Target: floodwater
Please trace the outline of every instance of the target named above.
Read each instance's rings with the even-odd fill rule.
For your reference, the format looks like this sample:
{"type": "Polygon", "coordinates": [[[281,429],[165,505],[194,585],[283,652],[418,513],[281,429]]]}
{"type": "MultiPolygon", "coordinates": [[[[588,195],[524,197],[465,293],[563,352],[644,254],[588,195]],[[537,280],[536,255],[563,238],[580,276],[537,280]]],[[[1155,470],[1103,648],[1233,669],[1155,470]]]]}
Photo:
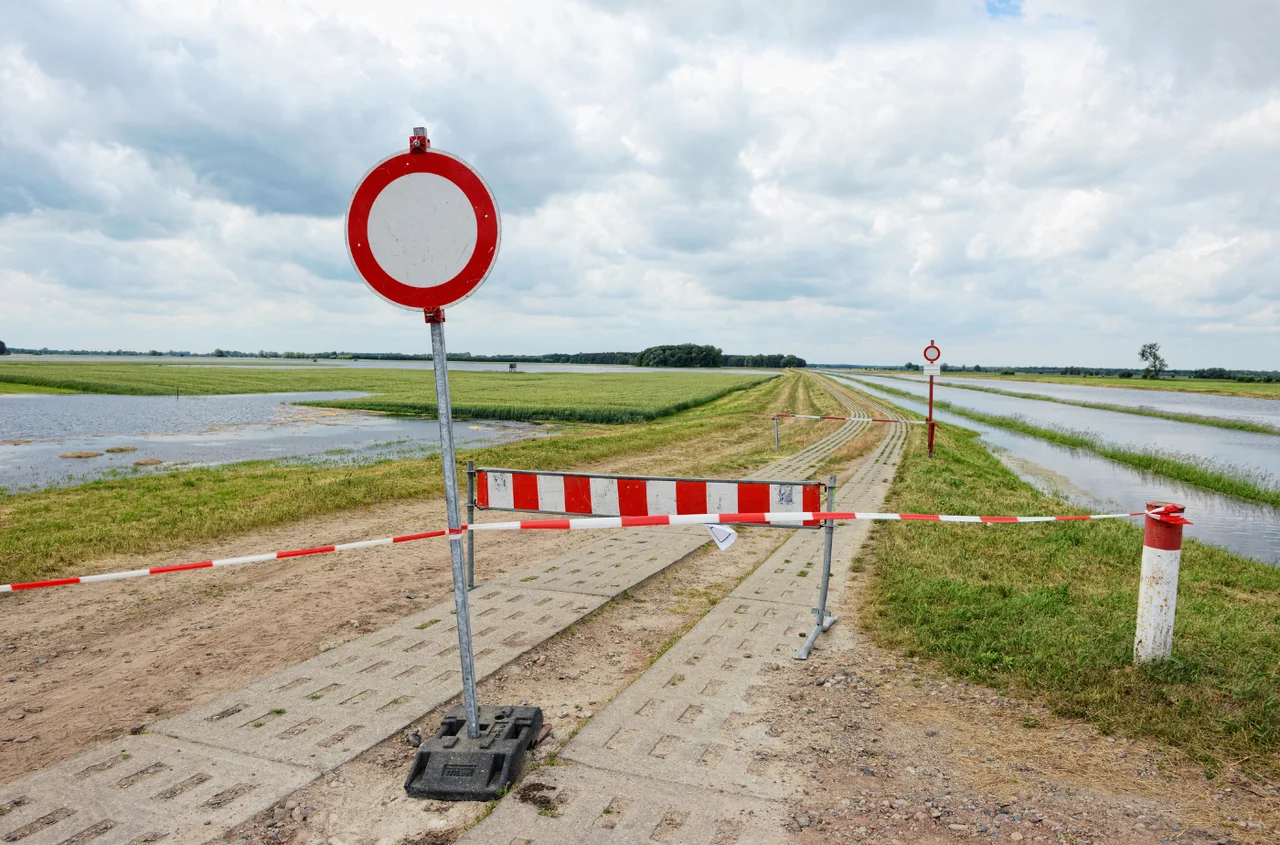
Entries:
{"type": "MultiPolygon", "coordinates": [[[[965,427],[979,432],[987,445],[1021,478],[1044,492],[1096,512],[1131,512],[1143,509],[1147,501],[1170,501],[1184,504],[1192,524],[1185,529],[1186,535],[1261,561],[1280,564],[1280,509],[1235,499],[1107,460],[1089,451],[1065,447],[996,427],[992,427],[943,411],[935,411],[935,418],[941,423],[965,427]]],[[[894,404],[924,414],[928,404],[884,393],[875,388],[872,380],[861,376],[854,379],[836,378],[894,404]]],[[[965,391],[951,390],[947,398],[953,402],[956,394],[965,391]]],[[[1032,405],[1043,404],[1032,400],[1015,400],[1032,405]]],[[[1207,429],[1211,436],[1222,430],[1215,429],[1207,429]]],[[[892,382],[892,386],[900,389],[901,382],[892,382]]],[[[986,396],[970,391],[969,395],[986,396]]]]}
{"type": "MultiPolygon", "coordinates": [[[[418,456],[439,451],[439,430],[437,420],[295,405],[291,402],[359,397],[357,392],[314,392],[304,393],[167,397],[163,396],[0,394],[0,491],[10,492],[76,484],[100,478],[261,459],[289,459],[326,463],[363,463],[384,458],[418,456]],[[103,452],[98,458],[63,458],[59,455],[74,452],[103,452]],[[150,458],[164,462],[156,467],[136,467],[133,462],[150,458]],[[134,450],[108,454],[107,448],[130,448],[134,450]]],[[[454,441],[461,448],[515,441],[547,430],[543,425],[472,420],[454,422],[454,441]]]]}
{"type": "MultiPolygon", "coordinates": [[[[942,384],[935,386],[935,399],[986,414],[1022,417],[1033,424],[1095,434],[1108,442],[1136,450],[1149,448],[1193,456],[1202,460],[1228,464],[1236,468],[1280,478],[1280,436],[1212,427],[1136,415],[998,395],[962,389],[942,384]]],[[[858,376],[860,380],[909,392],[927,400],[927,382],[870,376],[858,376]]],[[[1228,397],[1202,397],[1206,399],[1228,399],[1228,397]]]]}
{"type": "MultiPolygon", "coordinates": [[[[46,355],[40,356],[23,355],[12,356],[11,360],[29,362],[50,361],[73,362],[144,363],[184,366],[246,367],[274,369],[288,369],[296,367],[364,368],[383,369],[414,369],[433,370],[433,362],[425,360],[389,360],[305,359],[216,358],[201,356],[172,357],[134,356],[94,356],[46,355]]],[[[526,373],[568,372],[585,373],[646,373],[661,372],[777,375],[782,371],[776,369],[718,368],[660,368],[614,365],[535,363],[518,363],[515,371],[526,373]]],[[[509,363],[495,362],[449,361],[448,370],[510,372],[509,363]]]]}
{"type": "MultiPolygon", "coordinates": [[[[1083,385],[973,378],[954,378],[942,376],[935,378],[937,384],[991,388],[1012,392],[1033,394],[1071,401],[1082,401],[1156,410],[1171,413],[1191,414],[1280,426],[1280,400],[1242,396],[1225,396],[1160,390],[1101,387],[1083,385]]],[[[927,378],[920,376],[903,376],[904,379],[927,383],[927,378]]]]}

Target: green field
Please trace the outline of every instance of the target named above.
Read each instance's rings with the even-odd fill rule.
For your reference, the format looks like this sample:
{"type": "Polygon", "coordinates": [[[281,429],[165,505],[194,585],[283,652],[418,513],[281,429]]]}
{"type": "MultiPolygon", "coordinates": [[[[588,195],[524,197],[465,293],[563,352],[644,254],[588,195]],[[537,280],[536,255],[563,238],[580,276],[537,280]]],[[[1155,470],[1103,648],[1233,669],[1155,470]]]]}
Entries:
{"type": "MultiPolygon", "coordinates": [[[[435,414],[434,381],[430,370],[308,366],[281,368],[140,363],[48,362],[28,361],[0,361],[0,384],[95,393],[143,395],[192,395],[327,391],[356,391],[373,394],[362,398],[310,404],[408,414],[435,414]]],[[[728,393],[755,385],[772,376],[745,373],[619,372],[521,373],[454,371],[449,374],[454,416],[507,420],[563,420],[610,423],[647,421],[708,402],[728,393]]]]}
{"type": "MultiPolygon", "coordinates": [[[[0,497],[0,583],[49,578],[96,571],[94,561],[116,554],[162,553],[193,544],[350,509],[443,496],[443,474],[438,456],[423,459],[385,460],[354,466],[291,464],[261,461],[97,481],[77,486],[0,497]]],[[[460,465],[469,457],[481,465],[567,470],[608,467],[607,471],[667,475],[739,477],[776,459],[769,415],[782,411],[817,414],[841,412],[841,406],[809,375],[790,371],[754,387],[731,393],[710,403],[649,422],[618,425],[567,424],[558,435],[460,453],[460,465]]],[[[783,427],[782,455],[799,449],[835,430],[836,422],[783,427]]],[[[683,375],[659,372],[659,378],[683,375]]]]}
{"type": "MultiPolygon", "coordinates": [[[[1046,375],[1020,373],[1012,376],[1003,376],[996,372],[984,372],[980,373],[947,371],[945,377],[992,379],[1011,382],[1026,381],[1105,387],[1199,393],[1217,395],[1275,399],[1280,400],[1280,382],[1264,383],[1247,383],[1231,380],[1182,378],[1172,379],[1147,380],[1136,376],[1131,378],[1046,375]]],[[[887,375],[902,374],[886,371],[887,375]]]]}
{"type": "MultiPolygon", "coordinates": [[[[870,570],[872,598],[864,623],[882,644],[936,660],[944,671],[1023,695],[1042,696],[1056,713],[1093,722],[1105,731],[1151,737],[1181,749],[1212,772],[1225,763],[1247,760],[1246,768],[1275,773],[1280,767],[1280,570],[1189,540],[1183,554],[1173,658],[1159,665],[1137,668],[1131,663],[1142,544],[1142,529],[1128,520],[1044,525],[944,525],[925,523],[877,523],[868,549],[852,568],[870,570]]],[[[986,450],[971,431],[940,428],[935,459],[927,459],[921,432],[913,432],[886,511],[1043,515],[1079,511],[1043,495],[1021,481],[986,450]]]]}

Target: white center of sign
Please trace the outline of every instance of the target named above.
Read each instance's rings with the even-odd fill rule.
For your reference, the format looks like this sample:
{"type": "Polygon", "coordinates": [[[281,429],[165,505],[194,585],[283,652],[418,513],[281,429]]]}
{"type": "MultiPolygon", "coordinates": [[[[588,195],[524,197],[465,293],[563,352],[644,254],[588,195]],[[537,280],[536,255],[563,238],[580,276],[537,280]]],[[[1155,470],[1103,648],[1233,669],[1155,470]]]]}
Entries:
{"type": "Polygon", "coordinates": [[[426,173],[410,173],[393,181],[379,193],[370,210],[368,222],[369,247],[379,266],[396,281],[415,287],[429,287],[439,285],[453,279],[469,262],[475,249],[478,233],[475,211],[469,200],[456,184],[438,175],[426,173]]]}

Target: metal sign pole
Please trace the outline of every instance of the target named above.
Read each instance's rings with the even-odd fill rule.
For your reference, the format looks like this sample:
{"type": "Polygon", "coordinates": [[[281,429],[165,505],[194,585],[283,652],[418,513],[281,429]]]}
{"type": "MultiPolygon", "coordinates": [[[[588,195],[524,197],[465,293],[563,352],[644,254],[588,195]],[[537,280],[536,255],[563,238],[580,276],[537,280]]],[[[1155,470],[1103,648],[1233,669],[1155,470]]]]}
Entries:
{"type": "Polygon", "coordinates": [[[462,535],[451,533],[460,530],[459,495],[456,473],[456,458],[453,438],[451,406],[447,370],[447,360],[444,333],[444,311],[425,311],[431,334],[433,362],[435,378],[445,491],[447,524],[450,531],[450,548],[467,736],[473,739],[479,738],[478,707],[469,613],[469,604],[462,535]]]}
{"type": "MultiPolygon", "coordinates": [[[[818,607],[813,610],[817,617],[815,626],[806,641],[796,654],[794,658],[803,660],[808,658],[811,649],[820,633],[829,629],[836,620],[836,616],[827,614],[827,606],[832,557],[834,528],[834,520],[825,520],[824,525],[824,557],[818,607]]],[[[834,511],[837,475],[831,474],[828,481],[827,511],[834,511]]]]}
{"type": "Polygon", "coordinates": [[[775,432],[775,452],[780,451],[779,432],[779,425],[778,418],[775,414],[773,421],[775,432]]]}

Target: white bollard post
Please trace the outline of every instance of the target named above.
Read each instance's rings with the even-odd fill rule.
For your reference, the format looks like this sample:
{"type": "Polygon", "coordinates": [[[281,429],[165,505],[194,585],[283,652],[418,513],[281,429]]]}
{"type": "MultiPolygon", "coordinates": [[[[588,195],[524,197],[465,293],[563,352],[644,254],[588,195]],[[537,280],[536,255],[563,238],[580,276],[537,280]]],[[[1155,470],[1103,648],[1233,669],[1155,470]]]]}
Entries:
{"type": "MultiPolygon", "coordinates": [[[[1146,663],[1171,657],[1182,543],[1183,525],[1181,521],[1164,521],[1148,515],[1145,521],[1144,543],[1134,649],[1134,663],[1146,663]]],[[[1180,517],[1183,511],[1183,507],[1158,502],[1146,504],[1148,512],[1162,507],[1180,517]]]]}

